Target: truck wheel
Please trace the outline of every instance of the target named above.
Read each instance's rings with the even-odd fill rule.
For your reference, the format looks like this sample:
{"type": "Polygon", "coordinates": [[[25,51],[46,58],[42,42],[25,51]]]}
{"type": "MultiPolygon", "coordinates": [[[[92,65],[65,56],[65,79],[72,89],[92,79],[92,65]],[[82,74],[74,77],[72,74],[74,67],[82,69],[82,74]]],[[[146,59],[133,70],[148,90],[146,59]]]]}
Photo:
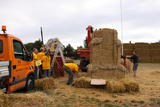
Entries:
{"type": "Polygon", "coordinates": [[[33,76],[28,76],[26,83],[25,90],[28,91],[34,89],[34,83],[35,81],[33,76]]]}

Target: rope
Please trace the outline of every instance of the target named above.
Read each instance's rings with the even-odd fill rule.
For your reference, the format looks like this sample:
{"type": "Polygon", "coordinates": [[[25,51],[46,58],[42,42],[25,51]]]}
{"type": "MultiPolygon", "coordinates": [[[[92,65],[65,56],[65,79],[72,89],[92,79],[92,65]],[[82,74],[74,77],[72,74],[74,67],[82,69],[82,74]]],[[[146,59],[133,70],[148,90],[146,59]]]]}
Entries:
{"type": "Polygon", "coordinates": [[[122,48],[121,52],[122,50],[122,56],[124,54],[123,49],[123,12],[122,8],[123,10],[122,5],[122,0],[120,0],[120,7],[121,19],[121,38],[122,44],[122,48]]]}

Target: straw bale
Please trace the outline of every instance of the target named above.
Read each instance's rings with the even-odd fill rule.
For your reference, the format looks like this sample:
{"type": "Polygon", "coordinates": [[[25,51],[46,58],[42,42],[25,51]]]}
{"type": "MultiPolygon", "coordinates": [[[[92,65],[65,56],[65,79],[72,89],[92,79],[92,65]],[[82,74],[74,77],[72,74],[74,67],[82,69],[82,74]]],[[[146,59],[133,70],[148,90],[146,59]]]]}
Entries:
{"type": "Polygon", "coordinates": [[[117,39],[115,43],[118,43],[116,45],[119,47],[123,46],[122,45],[121,41],[118,39],[117,39]]]}
{"type": "Polygon", "coordinates": [[[150,43],[152,44],[146,43],[136,43],[131,45],[135,45],[133,46],[136,48],[132,49],[130,47],[131,44],[129,43],[125,43],[124,46],[124,53],[127,55],[132,55],[132,51],[133,53],[134,49],[137,53],[140,59],[140,62],[149,63],[159,63],[160,61],[160,55],[159,57],[160,51],[160,43],[150,43]]]}
{"type": "Polygon", "coordinates": [[[92,38],[91,44],[94,45],[98,45],[104,40],[101,38],[94,38],[93,40],[92,38]]]}
{"type": "Polygon", "coordinates": [[[124,48],[124,50],[123,50],[125,55],[130,55],[130,57],[133,53],[134,49],[128,49],[124,48]]]}
{"type": "Polygon", "coordinates": [[[105,43],[112,45],[112,41],[110,41],[114,39],[112,38],[117,38],[117,31],[113,29],[106,28],[102,28],[104,29],[95,30],[93,34],[93,37],[91,38],[98,38],[96,37],[100,38],[104,38],[103,39],[108,41],[105,43]],[[111,37],[111,35],[112,35],[112,36],[111,37]],[[113,37],[113,35],[114,35],[114,36],[113,37]]]}
{"type": "Polygon", "coordinates": [[[133,50],[135,48],[135,44],[128,43],[124,43],[123,46],[124,49],[132,49],[133,50]]]}
{"type": "Polygon", "coordinates": [[[152,63],[160,63],[160,57],[152,57],[152,63]]]}
{"type": "Polygon", "coordinates": [[[126,78],[119,81],[122,82],[124,85],[126,89],[126,92],[138,92],[140,90],[139,85],[137,82],[128,78],[126,78]]]}
{"type": "Polygon", "coordinates": [[[151,44],[142,42],[139,42],[135,43],[135,48],[149,48],[151,46],[149,45],[151,44]]]}
{"type": "Polygon", "coordinates": [[[125,73],[118,70],[96,70],[98,71],[87,72],[89,73],[87,74],[92,76],[92,78],[101,79],[107,79],[105,78],[110,79],[118,79],[125,78],[125,73]]]}
{"type": "Polygon", "coordinates": [[[43,79],[39,79],[35,81],[35,88],[36,88],[40,90],[47,90],[48,89],[55,88],[55,82],[53,78],[41,78],[43,79]]]}
{"type": "Polygon", "coordinates": [[[98,78],[97,79],[99,78],[104,79],[109,78],[107,79],[112,78],[124,78],[125,76],[126,68],[124,66],[120,65],[99,65],[89,64],[88,67],[88,71],[89,69],[88,75],[90,75],[94,78],[98,78]]]}
{"type": "Polygon", "coordinates": [[[127,90],[126,89],[123,83],[119,82],[120,81],[111,80],[106,83],[106,88],[108,92],[115,93],[123,93],[127,90]]]}
{"type": "Polygon", "coordinates": [[[100,65],[105,63],[106,64],[111,64],[115,65],[119,63],[120,63],[120,56],[119,52],[120,54],[121,43],[119,39],[118,41],[117,35],[117,31],[113,29],[109,29],[105,28],[103,29],[101,29],[94,31],[91,43],[91,63],[92,63],[100,65]]]}
{"type": "Polygon", "coordinates": [[[158,49],[159,48],[155,49],[150,49],[152,55],[156,55],[160,54],[160,48],[158,49]]]}
{"type": "Polygon", "coordinates": [[[108,77],[110,78],[111,76],[117,78],[123,78],[125,77],[125,73],[126,69],[122,66],[120,66],[121,47],[122,46],[121,42],[117,37],[117,31],[113,29],[104,28],[94,31],[93,34],[91,44],[91,49],[90,56],[91,54],[90,63],[91,61],[90,65],[92,66],[93,64],[93,67],[92,67],[88,67],[88,74],[92,76],[93,77],[100,78],[104,78],[108,77]]]}
{"type": "Polygon", "coordinates": [[[99,65],[93,64],[89,64],[88,67],[88,69],[92,71],[103,70],[118,70],[122,72],[126,72],[126,70],[124,66],[120,65],[115,65],[105,64],[99,65]]]}
{"type": "Polygon", "coordinates": [[[74,82],[74,86],[78,88],[91,88],[91,83],[90,85],[91,81],[91,78],[85,77],[79,77],[81,78],[77,78],[74,82]]]}
{"type": "Polygon", "coordinates": [[[113,42],[115,42],[115,38],[117,38],[117,31],[113,29],[101,29],[94,31],[92,39],[93,37],[93,39],[96,38],[102,38],[103,39],[103,43],[104,43],[108,45],[113,45],[113,42]],[[106,41],[107,41],[107,42],[106,43],[106,41]]]}
{"type": "Polygon", "coordinates": [[[151,57],[147,58],[140,58],[140,62],[143,63],[151,63],[152,61],[151,57]]]}
{"type": "Polygon", "coordinates": [[[160,43],[151,43],[151,46],[149,46],[153,49],[155,49],[159,48],[160,50],[160,43]]]}
{"type": "Polygon", "coordinates": [[[109,92],[115,93],[119,93],[122,92],[120,93],[125,92],[138,92],[140,90],[139,85],[137,82],[128,78],[124,78],[126,79],[116,80],[111,80],[107,81],[106,88],[109,92]]]}
{"type": "Polygon", "coordinates": [[[33,92],[35,93],[31,92],[33,93],[24,93],[8,94],[4,94],[0,95],[0,107],[16,107],[14,106],[20,107],[24,107],[22,106],[29,107],[43,107],[47,104],[50,105],[48,104],[53,104],[53,100],[48,96],[45,93],[41,92],[33,92]],[[45,104],[42,103],[45,102],[45,104]]]}

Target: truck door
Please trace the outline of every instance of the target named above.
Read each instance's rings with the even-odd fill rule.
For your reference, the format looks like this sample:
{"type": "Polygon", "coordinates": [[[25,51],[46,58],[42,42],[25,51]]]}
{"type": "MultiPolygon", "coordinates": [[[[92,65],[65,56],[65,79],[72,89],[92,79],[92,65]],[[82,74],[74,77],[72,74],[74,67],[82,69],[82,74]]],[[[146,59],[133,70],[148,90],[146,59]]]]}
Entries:
{"type": "Polygon", "coordinates": [[[30,69],[32,68],[30,68],[30,64],[31,62],[26,59],[27,54],[24,48],[24,47],[20,41],[14,40],[13,39],[13,44],[14,58],[13,58],[14,60],[12,64],[13,68],[13,76],[12,76],[14,80],[15,89],[21,88],[25,86],[26,82],[26,78],[30,69]]]}

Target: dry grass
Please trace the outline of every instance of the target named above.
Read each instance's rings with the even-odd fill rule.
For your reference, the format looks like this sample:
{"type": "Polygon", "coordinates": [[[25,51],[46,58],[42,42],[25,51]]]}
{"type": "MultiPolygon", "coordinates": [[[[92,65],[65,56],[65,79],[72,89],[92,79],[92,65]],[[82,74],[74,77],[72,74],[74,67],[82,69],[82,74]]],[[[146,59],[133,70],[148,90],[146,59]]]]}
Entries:
{"type": "Polygon", "coordinates": [[[40,90],[45,90],[53,88],[55,88],[55,83],[54,78],[41,78],[43,79],[39,79],[35,81],[35,88],[36,88],[40,90]]]}
{"type": "Polygon", "coordinates": [[[78,88],[91,88],[91,83],[90,85],[91,81],[91,78],[83,77],[79,77],[81,78],[76,79],[74,83],[74,86],[78,88]]]}
{"type": "Polygon", "coordinates": [[[30,93],[20,93],[4,94],[8,96],[6,98],[5,100],[4,95],[0,95],[0,107],[6,107],[8,103],[9,104],[11,105],[7,107],[12,107],[14,106],[21,107],[160,107],[160,92],[159,94],[160,86],[160,81],[159,77],[160,75],[158,75],[160,70],[160,64],[140,64],[139,67],[137,74],[137,77],[133,77],[133,74],[130,74],[129,79],[133,80],[139,83],[140,87],[140,92],[136,93],[129,92],[125,93],[110,93],[105,90],[106,89],[94,88],[78,88],[66,85],[67,77],[57,78],[55,79],[56,85],[56,89],[51,89],[41,92],[34,91],[30,93]],[[30,94],[32,95],[27,95],[30,94]]]}
{"type": "Polygon", "coordinates": [[[115,80],[111,80],[107,82],[106,87],[107,91],[113,93],[122,93],[126,91],[126,89],[123,83],[120,82],[115,80]]]}
{"type": "Polygon", "coordinates": [[[153,75],[160,75],[160,71],[154,71],[149,74],[153,75]]]}
{"type": "Polygon", "coordinates": [[[44,93],[42,92],[33,92],[35,93],[31,93],[23,94],[25,93],[21,94],[23,93],[11,94],[1,94],[0,97],[1,98],[0,101],[0,107],[16,107],[14,106],[21,107],[45,107],[43,106],[53,104],[53,99],[52,99],[44,93]]]}

